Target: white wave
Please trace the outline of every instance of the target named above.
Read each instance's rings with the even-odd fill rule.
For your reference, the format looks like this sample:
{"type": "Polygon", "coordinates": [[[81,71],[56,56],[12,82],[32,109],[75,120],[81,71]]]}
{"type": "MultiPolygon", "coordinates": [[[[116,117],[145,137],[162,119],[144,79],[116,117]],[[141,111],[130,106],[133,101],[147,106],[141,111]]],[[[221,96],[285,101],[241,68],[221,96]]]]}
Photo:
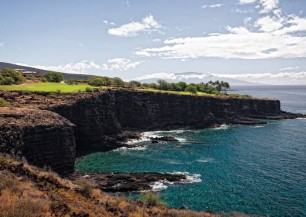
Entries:
{"type": "Polygon", "coordinates": [[[214,130],[225,130],[229,128],[229,126],[225,124],[223,124],[218,127],[212,129],[214,130]]]}
{"type": "Polygon", "coordinates": [[[152,191],[161,191],[167,189],[169,185],[175,184],[174,183],[164,180],[160,180],[162,181],[158,181],[151,183],[153,184],[150,184],[151,189],[152,187],[152,191]]]}
{"type": "Polygon", "coordinates": [[[306,118],[302,117],[298,118],[295,119],[299,120],[305,120],[306,118]]]}
{"type": "Polygon", "coordinates": [[[116,151],[120,151],[135,150],[140,151],[145,150],[148,148],[144,146],[134,146],[136,147],[130,146],[132,147],[123,147],[113,150],[116,151]]]}
{"type": "MultiPolygon", "coordinates": [[[[201,182],[202,181],[200,177],[202,176],[199,174],[195,174],[189,175],[189,173],[187,172],[174,172],[169,174],[181,174],[186,175],[186,179],[183,179],[178,182],[171,182],[166,180],[162,180],[151,183],[150,186],[152,189],[152,191],[161,191],[167,189],[170,185],[174,185],[176,183],[184,184],[193,183],[201,182]]],[[[145,192],[144,190],[143,192],[145,192]]]]}
{"type": "Polygon", "coordinates": [[[212,158],[209,158],[205,159],[200,159],[196,160],[197,162],[204,163],[212,162],[214,160],[212,158]]]}
{"type": "Polygon", "coordinates": [[[265,126],[259,125],[258,126],[254,126],[254,128],[263,128],[265,126]]]}
{"type": "Polygon", "coordinates": [[[180,138],[176,137],[178,138],[174,137],[180,142],[186,142],[188,141],[184,138],[180,138]]]}
{"type": "Polygon", "coordinates": [[[187,172],[175,172],[171,174],[181,174],[186,175],[186,179],[183,179],[179,182],[182,183],[195,183],[203,181],[201,179],[201,175],[199,174],[193,174],[191,175],[187,172]]]}

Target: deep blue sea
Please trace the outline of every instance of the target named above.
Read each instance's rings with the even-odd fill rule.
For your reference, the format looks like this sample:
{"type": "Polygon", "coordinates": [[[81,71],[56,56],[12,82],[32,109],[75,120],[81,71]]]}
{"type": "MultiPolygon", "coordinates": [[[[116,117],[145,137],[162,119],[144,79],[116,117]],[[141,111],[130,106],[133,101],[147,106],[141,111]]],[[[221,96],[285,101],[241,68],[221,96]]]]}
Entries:
{"type": "MultiPolygon", "coordinates": [[[[175,142],[160,144],[152,144],[145,140],[140,143],[145,147],[132,149],[122,149],[105,153],[96,153],[81,158],[77,161],[76,170],[86,172],[92,171],[99,172],[119,171],[124,172],[139,172],[150,171],[178,173],[184,172],[189,175],[189,182],[180,184],[164,183],[154,183],[154,189],[158,191],[162,200],[166,201],[169,206],[178,208],[184,206],[196,210],[209,210],[215,212],[231,212],[235,211],[266,216],[306,216],[306,119],[272,121],[268,124],[255,126],[225,125],[215,129],[191,130],[182,130],[163,132],[148,132],[147,135],[169,135],[180,139],[180,142],[175,142]]],[[[281,100],[283,110],[294,112],[306,113],[306,86],[258,86],[254,87],[235,87],[236,93],[252,95],[258,97],[266,97],[277,98],[281,100]]],[[[134,143],[130,146],[140,144],[134,143]]]]}

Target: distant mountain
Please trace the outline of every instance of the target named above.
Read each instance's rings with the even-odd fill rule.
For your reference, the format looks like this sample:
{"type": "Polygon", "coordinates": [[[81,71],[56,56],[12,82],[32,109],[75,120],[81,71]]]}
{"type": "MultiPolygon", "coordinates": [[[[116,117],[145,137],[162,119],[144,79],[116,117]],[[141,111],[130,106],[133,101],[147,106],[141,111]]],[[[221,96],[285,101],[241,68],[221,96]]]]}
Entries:
{"type": "MultiPolygon", "coordinates": [[[[40,69],[31,67],[23,66],[15,64],[8,63],[2,62],[0,62],[0,69],[5,68],[19,69],[23,69],[29,71],[34,71],[38,73],[38,75],[42,75],[48,72],[47,70],[40,69]]],[[[65,80],[70,80],[68,79],[77,80],[86,80],[93,76],[93,75],[78,74],[62,73],[65,80]]]]}
{"type": "Polygon", "coordinates": [[[203,82],[206,83],[210,81],[216,81],[216,80],[229,82],[228,83],[232,86],[248,86],[261,85],[263,84],[249,82],[236,79],[228,78],[220,76],[213,75],[205,73],[191,72],[186,72],[182,73],[159,73],[153,74],[138,78],[134,79],[144,83],[155,83],[159,80],[162,79],[167,81],[168,82],[173,82],[173,83],[182,81],[188,83],[199,83],[203,82]]]}

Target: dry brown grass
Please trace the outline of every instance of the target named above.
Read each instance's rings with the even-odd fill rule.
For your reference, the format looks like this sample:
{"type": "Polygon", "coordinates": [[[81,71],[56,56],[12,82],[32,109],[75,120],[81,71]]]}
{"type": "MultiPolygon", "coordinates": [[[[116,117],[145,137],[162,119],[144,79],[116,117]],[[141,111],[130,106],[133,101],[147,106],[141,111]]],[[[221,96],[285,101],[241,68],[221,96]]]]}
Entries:
{"type": "Polygon", "coordinates": [[[20,192],[16,192],[9,188],[7,188],[1,192],[0,201],[0,217],[37,217],[52,216],[49,212],[49,207],[48,202],[40,199],[39,198],[35,199],[28,197],[24,197],[20,192]]]}
{"type": "Polygon", "coordinates": [[[0,160],[0,217],[34,217],[47,216],[98,217],[120,216],[123,217],[210,217],[221,216],[205,212],[195,212],[187,210],[181,210],[171,209],[160,206],[156,206],[148,207],[140,201],[135,201],[122,197],[116,197],[105,193],[95,187],[95,184],[81,179],[73,181],[60,178],[57,174],[44,171],[35,167],[16,161],[10,158],[2,158],[6,160],[0,160]]]}

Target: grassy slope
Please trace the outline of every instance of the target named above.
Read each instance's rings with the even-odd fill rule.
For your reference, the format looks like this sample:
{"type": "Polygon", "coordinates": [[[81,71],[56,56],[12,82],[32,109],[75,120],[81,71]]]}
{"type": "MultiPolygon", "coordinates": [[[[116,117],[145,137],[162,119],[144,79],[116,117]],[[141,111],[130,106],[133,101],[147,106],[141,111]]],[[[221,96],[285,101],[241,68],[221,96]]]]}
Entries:
{"type": "MultiPolygon", "coordinates": [[[[120,197],[116,197],[102,192],[94,187],[96,184],[81,180],[74,181],[61,178],[57,175],[17,161],[6,156],[0,154],[0,217],[25,217],[27,216],[36,217],[60,216],[99,217],[119,216],[126,217],[206,217],[229,216],[227,215],[216,215],[205,212],[195,212],[187,210],[177,210],[159,206],[155,206],[145,207],[143,203],[120,197]]],[[[238,217],[243,215],[234,215],[238,217]]]]}
{"type": "Polygon", "coordinates": [[[47,82],[43,83],[35,83],[19,85],[0,85],[0,90],[18,90],[37,91],[55,91],[59,90],[62,92],[76,92],[80,90],[83,91],[88,87],[92,87],[91,86],[87,84],[71,85],[60,83],[56,83],[47,82]]]}

